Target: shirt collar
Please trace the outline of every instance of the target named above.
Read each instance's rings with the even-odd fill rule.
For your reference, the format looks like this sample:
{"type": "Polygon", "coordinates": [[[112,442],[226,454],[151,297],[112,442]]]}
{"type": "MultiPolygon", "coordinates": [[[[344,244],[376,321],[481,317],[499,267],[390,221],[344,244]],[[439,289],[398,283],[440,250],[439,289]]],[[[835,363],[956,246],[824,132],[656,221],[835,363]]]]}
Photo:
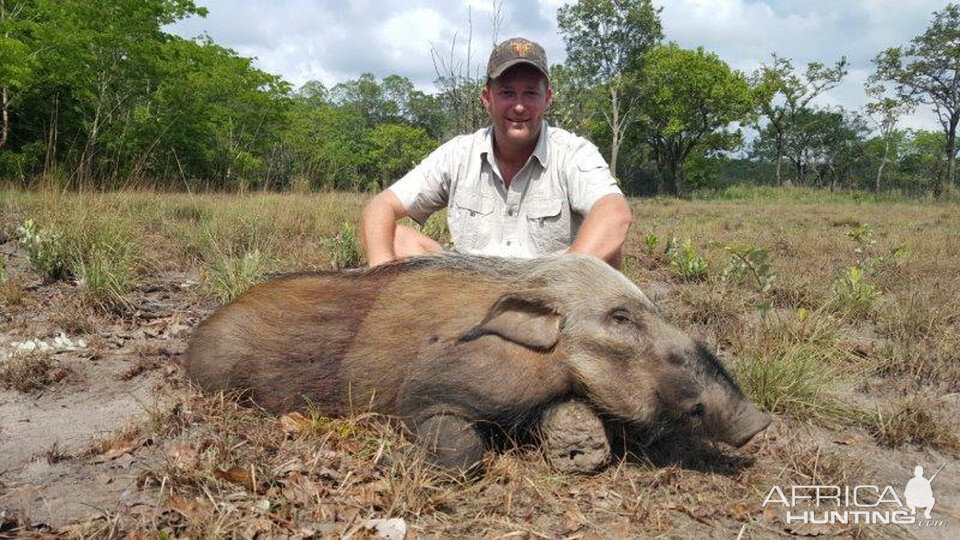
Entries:
{"type": "MultiPolygon", "coordinates": [[[[546,120],[542,120],[540,132],[538,140],[533,152],[532,156],[535,157],[542,167],[546,168],[547,164],[548,148],[547,150],[548,132],[549,127],[546,120]]],[[[488,158],[493,153],[493,127],[491,126],[486,129],[482,143],[479,147],[481,158],[488,158]]]]}

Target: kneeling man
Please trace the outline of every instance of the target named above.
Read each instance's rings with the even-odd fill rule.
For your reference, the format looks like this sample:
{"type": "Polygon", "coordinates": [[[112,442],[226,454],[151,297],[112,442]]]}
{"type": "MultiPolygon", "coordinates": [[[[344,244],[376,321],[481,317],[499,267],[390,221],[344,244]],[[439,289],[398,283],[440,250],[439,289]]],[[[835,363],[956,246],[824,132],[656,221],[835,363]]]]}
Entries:
{"type": "Polygon", "coordinates": [[[360,234],[371,267],[404,257],[441,252],[440,244],[411,228],[395,223],[407,215],[422,224],[436,210],[448,206],[448,225],[455,249],[463,253],[515,257],[532,257],[567,251],[594,255],[619,269],[622,245],[632,219],[628,205],[603,157],[592,143],[567,131],[548,126],[543,117],[552,100],[545,52],[539,44],[517,37],[496,45],[490,57],[482,100],[491,120],[491,126],[468,135],[459,136],[439,147],[404,177],[375,197],[363,211],[360,234]]]}

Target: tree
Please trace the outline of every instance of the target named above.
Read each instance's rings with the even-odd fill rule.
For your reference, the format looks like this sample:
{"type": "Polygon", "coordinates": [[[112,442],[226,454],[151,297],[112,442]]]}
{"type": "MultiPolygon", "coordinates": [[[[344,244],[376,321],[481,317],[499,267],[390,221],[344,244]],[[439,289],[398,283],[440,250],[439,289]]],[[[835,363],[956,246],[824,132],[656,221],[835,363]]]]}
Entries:
{"type": "Polygon", "coordinates": [[[371,160],[375,169],[376,178],[374,186],[379,190],[384,188],[390,182],[400,178],[437,146],[436,141],[429,136],[422,128],[399,124],[383,124],[375,128],[369,135],[371,150],[371,160]]]}
{"type": "Polygon", "coordinates": [[[583,77],[588,86],[604,92],[608,97],[600,111],[611,131],[610,154],[610,171],[616,177],[618,154],[627,129],[636,121],[638,113],[638,95],[630,90],[637,82],[645,54],[663,38],[663,32],[659,16],[660,10],[653,7],[650,0],[580,0],[575,4],[562,7],[558,10],[558,24],[565,40],[569,66],[583,77]]]}
{"type": "Polygon", "coordinates": [[[709,151],[734,150],[741,142],[740,132],[728,130],[732,124],[752,121],[757,104],[755,94],[743,74],[733,70],[717,56],[702,49],[688,50],[671,44],[655,48],[647,54],[641,90],[644,104],[642,119],[646,130],[648,144],[652,147],[662,177],[657,191],[664,192],[667,180],[672,182],[678,194],[685,195],[687,191],[684,175],[684,164],[694,150],[709,151]]]}
{"type": "Polygon", "coordinates": [[[951,3],[938,12],[934,12],[934,20],[922,35],[913,38],[908,46],[889,48],[877,55],[873,60],[877,67],[876,78],[894,82],[898,93],[903,99],[933,106],[945,134],[944,154],[947,162],[946,173],[934,188],[938,197],[954,180],[957,126],[960,121],[960,80],[957,75],[960,68],[960,6],[951,3]]]}
{"type": "Polygon", "coordinates": [[[784,155],[785,140],[792,126],[792,122],[796,115],[807,109],[814,98],[838,85],[847,73],[847,65],[845,57],[841,57],[834,67],[828,68],[819,62],[810,62],[804,75],[797,75],[791,59],[780,57],[774,53],[772,65],[763,65],[753,76],[753,85],[760,90],[762,96],[760,113],[768,120],[768,126],[759,129],[770,134],[776,168],[776,180],[778,185],[782,185],[781,162],[784,155]]]}
{"type": "Polygon", "coordinates": [[[11,132],[10,113],[17,93],[30,83],[36,64],[35,54],[25,42],[28,38],[28,34],[33,25],[27,18],[28,6],[26,2],[12,2],[8,0],[0,0],[0,113],[2,120],[0,127],[0,150],[6,145],[11,132]]]}
{"type": "Polygon", "coordinates": [[[884,86],[875,82],[868,82],[865,86],[866,93],[872,99],[864,108],[866,116],[874,123],[879,133],[880,138],[883,143],[883,151],[877,171],[875,185],[875,191],[880,191],[882,177],[884,168],[888,161],[892,143],[897,130],[897,124],[902,116],[911,112],[915,105],[911,102],[886,95],[884,86]]]}

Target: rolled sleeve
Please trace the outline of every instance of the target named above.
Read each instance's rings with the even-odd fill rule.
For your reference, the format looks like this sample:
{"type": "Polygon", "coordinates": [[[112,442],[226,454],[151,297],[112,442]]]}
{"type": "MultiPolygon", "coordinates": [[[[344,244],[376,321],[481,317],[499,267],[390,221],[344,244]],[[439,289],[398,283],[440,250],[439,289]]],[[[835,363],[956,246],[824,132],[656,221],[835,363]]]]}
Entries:
{"type": "Polygon", "coordinates": [[[413,169],[388,188],[396,195],[411,218],[422,225],[435,212],[446,205],[449,197],[450,180],[449,163],[451,149],[449,143],[435,150],[413,169]]]}
{"type": "Polygon", "coordinates": [[[571,208],[579,214],[586,215],[598,199],[610,194],[616,194],[623,195],[616,180],[609,170],[609,166],[595,145],[584,139],[580,138],[565,167],[568,183],[568,192],[571,208]]]}

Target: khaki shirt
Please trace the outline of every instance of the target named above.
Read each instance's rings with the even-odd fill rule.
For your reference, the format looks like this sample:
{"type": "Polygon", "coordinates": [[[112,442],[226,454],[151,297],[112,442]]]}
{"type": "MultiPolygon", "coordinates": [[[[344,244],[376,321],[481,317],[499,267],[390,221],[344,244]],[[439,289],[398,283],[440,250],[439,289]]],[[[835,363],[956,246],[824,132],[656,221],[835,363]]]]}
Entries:
{"type": "Polygon", "coordinates": [[[591,142],[561,129],[550,127],[544,121],[537,145],[530,159],[505,188],[494,157],[491,127],[452,139],[427,156],[420,164],[389,188],[396,195],[412,218],[422,224],[438,209],[448,206],[448,225],[455,248],[462,253],[520,257],[532,257],[563,251],[571,245],[585,216],[597,200],[608,194],[622,194],[603,157],[591,142]]]}

